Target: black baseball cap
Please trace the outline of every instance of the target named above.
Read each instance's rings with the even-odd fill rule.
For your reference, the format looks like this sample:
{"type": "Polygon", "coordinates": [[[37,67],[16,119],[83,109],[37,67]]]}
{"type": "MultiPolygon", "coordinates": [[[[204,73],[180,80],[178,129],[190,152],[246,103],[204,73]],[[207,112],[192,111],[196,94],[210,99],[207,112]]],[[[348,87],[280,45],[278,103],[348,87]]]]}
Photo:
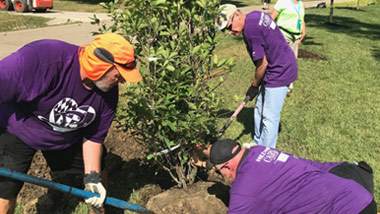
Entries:
{"type": "Polygon", "coordinates": [[[234,157],[240,152],[241,148],[240,144],[235,141],[231,139],[225,139],[217,141],[211,145],[210,156],[209,160],[207,160],[206,164],[206,168],[209,170],[214,166],[218,164],[224,163],[230,160],[234,157]],[[232,152],[234,148],[234,147],[239,146],[237,150],[233,153],[232,152]]]}

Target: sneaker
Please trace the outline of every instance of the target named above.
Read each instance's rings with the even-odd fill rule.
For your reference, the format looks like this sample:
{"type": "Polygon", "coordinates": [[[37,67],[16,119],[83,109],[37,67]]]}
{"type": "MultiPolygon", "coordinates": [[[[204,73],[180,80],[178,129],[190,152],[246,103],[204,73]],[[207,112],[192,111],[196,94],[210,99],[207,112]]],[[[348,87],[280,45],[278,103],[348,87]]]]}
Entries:
{"type": "Polygon", "coordinates": [[[244,143],[241,145],[245,148],[251,148],[257,145],[257,143],[256,142],[252,140],[250,143],[244,143]]]}
{"type": "Polygon", "coordinates": [[[289,88],[287,91],[287,97],[290,97],[292,92],[292,89],[289,88]]]}

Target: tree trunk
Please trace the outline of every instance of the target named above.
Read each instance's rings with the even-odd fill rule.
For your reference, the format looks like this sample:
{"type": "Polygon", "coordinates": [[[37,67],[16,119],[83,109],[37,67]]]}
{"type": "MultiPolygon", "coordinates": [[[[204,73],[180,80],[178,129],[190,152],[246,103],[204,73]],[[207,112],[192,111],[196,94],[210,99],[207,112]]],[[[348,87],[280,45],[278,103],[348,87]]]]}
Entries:
{"type": "Polygon", "coordinates": [[[329,19],[330,23],[333,23],[333,16],[334,4],[334,0],[331,0],[330,7],[330,14],[329,19]]]}
{"type": "Polygon", "coordinates": [[[360,10],[359,5],[360,0],[357,0],[357,4],[356,9],[358,12],[360,10]]]}

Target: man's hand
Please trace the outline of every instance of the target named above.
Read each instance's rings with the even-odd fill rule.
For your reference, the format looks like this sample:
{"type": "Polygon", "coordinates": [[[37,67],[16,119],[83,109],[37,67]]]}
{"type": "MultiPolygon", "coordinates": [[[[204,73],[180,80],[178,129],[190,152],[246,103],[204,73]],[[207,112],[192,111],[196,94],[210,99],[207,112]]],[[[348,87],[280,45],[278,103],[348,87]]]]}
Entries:
{"type": "Polygon", "coordinates": [[[256,87],[251,85],[247,91],[246,93],[247,94],[245,95],[250,97],[249,101],[251,101],[258,95],[259,91],[259,87],[256,87]]]}
{"type": "Polygon", "coordinates": [[[106,190],[102,184],[101,181],[100,173],[94,172],[96,171],[92,171],[88,174],[85,174],[84,180],[85,190],[91,192],[100,194],[100,197],[93,197],[85,199],[85,202],[97,208],[101,208],[102,207],[106,197],[106,190]]]}
{"type": "Polygon", "coordinates": [[[206,161],[209,156],[210,150],[210,145],[205,145],[195,144],[192,151],[191,152],[191,162],[196,166],[205,168],[206,166],[206,161]]]}

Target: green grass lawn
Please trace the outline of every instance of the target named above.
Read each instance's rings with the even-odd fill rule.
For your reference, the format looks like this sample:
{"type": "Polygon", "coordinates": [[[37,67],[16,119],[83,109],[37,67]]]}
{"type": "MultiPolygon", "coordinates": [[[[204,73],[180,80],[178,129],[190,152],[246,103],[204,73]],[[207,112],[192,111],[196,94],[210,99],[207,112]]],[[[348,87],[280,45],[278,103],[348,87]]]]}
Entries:
{"type": "Polygon", "coordinates": [[[99,4],[101,2],[111,2],[108,0],[82,0],[78,1],[74,0],[54,0],[53,3],[54,10],[67,11],[89,12],[98,13],[107,12],[106,10],[102,8],[99,4]]]}
{"type": "MultiPolygon", "coordinates": [[[[307,36],[300,48],[304,50],[324,56],[328,60],[322,61],[307,59],[298,59],[299,74],[292,97],[286,98],[281,117],[282,130],[278,139],[278,148],[302,157],[320,161],[365,160],[373,167],[375,175],[375,196],[379,201],[380,195],[380,167],[379,163],[380,141],[380,71],[380,21],[378,17],[380,10],[380,5],[362,6],[360,11],[343,7],[334,9],[334,24],[327,23],[329,13],[329,9],[322,9],[306,10],[307,36]]],[[[237,62],[233,75],[224,76],[226,83],[220,93],[225,99],[223,109],[233,112],[243,100],[246,91],[253,78],[255,68],[246,51],[242,39],[223,35],[218,35],[223,41],[217,50],[218,55],[234,57],[237,62]]],[[[250,102],[238,116],[224,136],[234,139],[238,138],[241,143],[251,142],[253,127],[253,111],[254,103],[250,102]]],[[[228,117],[219,119],[220,128],[227,121],[228,117]]]]}
{"type": "MultiPolygon", "coordinates": [[[[21,15],[16,13],[15,11],[0,11],[0,32],[13,31],[19,30],[30,29],[48,26],[47,22],[51,19],[46,18],[33,16],[28,16],[28,12],[21,15]]],[[[99,0],[77,1],[71,0],[73,1],[67,0],[53,0],[53,10],[66,11],[90,12],[97,13],[108,12],[99,5],[100,2],[106,2],[99,0]]]]}
{"type": "Polygon", "coordinates": [[[38,28],[47,26],[47,22],[51,19],[43,18],[44,17],[26,16],[17,15],[11,14],[14,12],[10,12],[0,11],[0,32],[11,31],[19,30],[28,29],[38,28]]]}

